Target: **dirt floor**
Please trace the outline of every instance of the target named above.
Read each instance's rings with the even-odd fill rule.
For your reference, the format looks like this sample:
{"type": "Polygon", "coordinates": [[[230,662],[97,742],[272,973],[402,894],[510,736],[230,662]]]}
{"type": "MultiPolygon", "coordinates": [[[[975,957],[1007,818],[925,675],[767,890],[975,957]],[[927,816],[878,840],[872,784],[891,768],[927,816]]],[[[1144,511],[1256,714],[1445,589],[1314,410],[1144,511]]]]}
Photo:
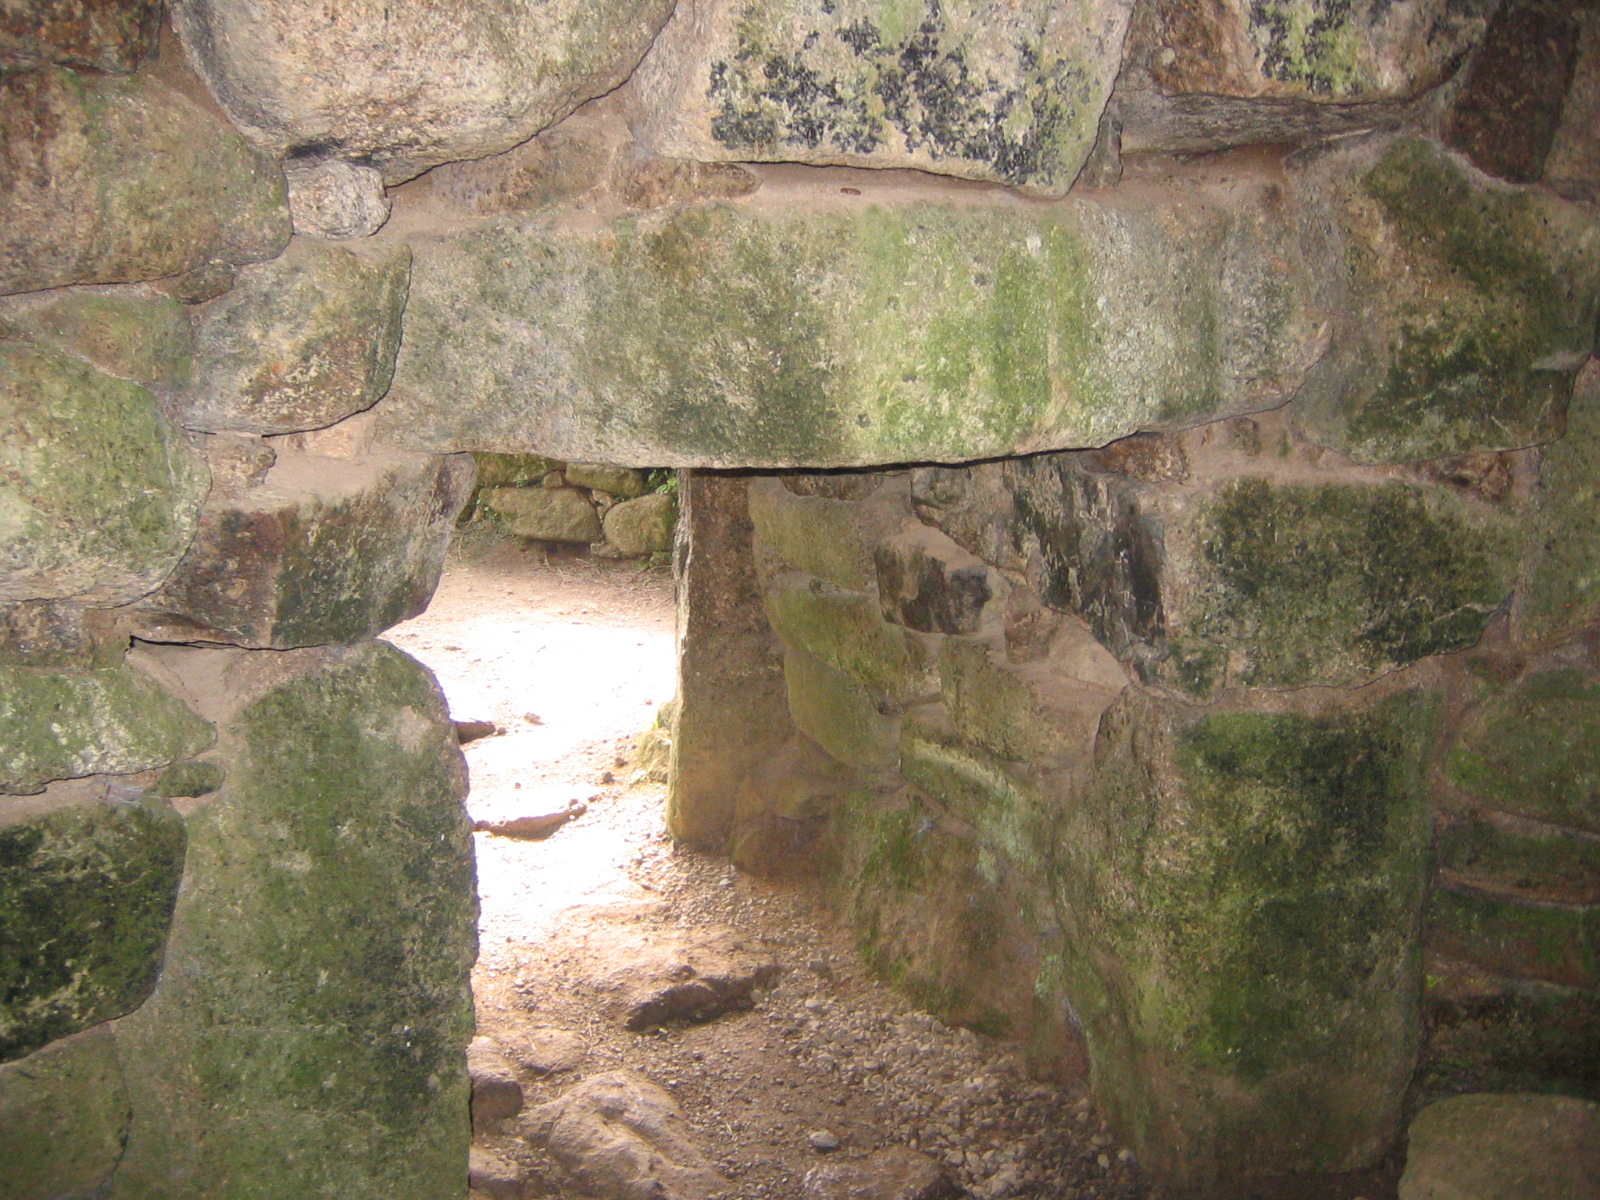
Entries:
{"type": "Polygon", "coordinates": [[[945,1170],[954,1195],[1123,1199],[1148,1195],[1132,1154],[1114,1143],[1085,1096],[1025,1078],[1013,1046],[940,1024],[867,976],[843,932],[806,887],[765,882],[672,842],[663,825],[664,788],[638,768],[633,747],[674,689],[672,583],[667,570],[501,541],[469,542],[456,555],[427,614],[392,630],[388,637],[436,671],[457,720],[492,721],[502,732],[467,743],[473,818],[490,823],[582,805],[585,810],[542,841],[476,833],[482,914],[480,957],[473,977],[478,1024],[510,1060],[525,1095],[523,1116],[480,1126],[478,1140],[520,1183],[501,1180],[502,1195],[575,1196],[585,1194],[528,1127],[528,1116],[596,1073],[630,1069],[668,1090],[681,1107],[694,1141],[727,1182],[724,1196],[779,1199],[859,1194],[826,1188],[814,1168],[862,1162],[871,1152],[894,1145],[916,1148],[945,1170]],[[706,947],[778,972],[740,1008],[702,1023],[675,1018],[624,1029],[628,998],[651,962],[678,962],[706,947]]]}

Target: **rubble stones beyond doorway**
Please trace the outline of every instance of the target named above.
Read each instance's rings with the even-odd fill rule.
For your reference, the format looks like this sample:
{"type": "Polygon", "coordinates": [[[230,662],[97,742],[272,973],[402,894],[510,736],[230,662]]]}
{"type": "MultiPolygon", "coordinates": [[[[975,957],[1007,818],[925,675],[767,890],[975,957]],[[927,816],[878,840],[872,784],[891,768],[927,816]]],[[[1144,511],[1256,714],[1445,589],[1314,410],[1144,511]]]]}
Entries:
{"type": "Polygon", "coordinates": [[[0,1157],[25,1196],[457,1195],[466,1176],[473,898],[459,755],[427,672],[374,638],[427,603],[479,451],[690,470],[681,490],[682,681],[669,812],[675,831],[757,870],[815,874],[881,971],[944,1017],[1026,1040],[1038,1070],[1084,1070],[1122,1139],[1170,1189],[1230,1195],[1241,1177],[1361,1167],[1389,1150],[1420,1103],[1464,1091],[1600,1093],[1597,455],[1600,432],[1600,22],[1591,6],[1554,0],[1409,0],[1405,3],[911,0],[351,3],[332,9],[264,0],[57,0],[0,11],[0,1113],[0,1157]]]}

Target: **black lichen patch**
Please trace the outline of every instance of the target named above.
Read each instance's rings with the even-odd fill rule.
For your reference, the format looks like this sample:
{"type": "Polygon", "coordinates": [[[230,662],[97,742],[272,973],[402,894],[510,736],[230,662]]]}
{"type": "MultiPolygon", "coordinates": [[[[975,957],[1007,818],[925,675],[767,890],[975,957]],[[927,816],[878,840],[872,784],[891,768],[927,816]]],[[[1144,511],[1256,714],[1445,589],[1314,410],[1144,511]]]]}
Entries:
{"type": "Polygon", "coordinates": [[[1063,147],[1082,126],[1090,131],[1098,115],[1092,82],[1084,69],[1065,60],[1042,58],[1037,47],[1022,41],[1013,48],[1016,71],[1010,80],[973,66],[961,36],[949,27],[938,0],[926,0],[922,22],[898,40],[864,18],[834,25],[830,35],[813,31],[797,49],[760,47],[743,28],[734,57],[712,62],[707,97],[717,109],[712,119],[712,136],[729,149],[761,155],[789,149],[867,156],[896,137],[912,154],[983,164],[1004,183],[1066,184],[1078,163],[1063,163],[1063,147]]]}
{"type": "Polygon", "coordinates": [[[0,1062],[20,1057],[53,1040],[132,1011],[150,994],[158,975],[185,858],[185,833],[181,818],[163,803],[98,805],[56,813],[0,830],[0,1023],[0,1062]]]}
{"type": "Polygon", "coordinates": [[[1270,79],[1302,85],[1312,94],[1326,96],[1344,92],[1352,81],[1348,64],[1338,45],[1351,20],[1353,0],[1310,0],[1295,6],[1279,0],[1250,0],[1250,28],[1261,56],[1261,72],[1270,79]],[[1303,19],[1307,9],[1313,14],[1308,22],[1303,19]]]}

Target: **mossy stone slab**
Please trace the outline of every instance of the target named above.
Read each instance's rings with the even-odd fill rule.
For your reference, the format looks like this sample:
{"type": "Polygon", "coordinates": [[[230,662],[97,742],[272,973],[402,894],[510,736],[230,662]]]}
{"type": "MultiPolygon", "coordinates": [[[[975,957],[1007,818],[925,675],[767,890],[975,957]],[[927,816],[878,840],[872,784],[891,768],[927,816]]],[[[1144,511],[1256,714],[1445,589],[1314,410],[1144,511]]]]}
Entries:
{"type": "Polygon", "coordinates": [[[205,463],[163,411],[155,395],[136,384],[101,373],[87,363],[53,349],[17,341],[0,342],[0,602],[77,597],[87,604],[122,604],[150,591],[171,571],[195,533],[198,511],[210,483],[205,463]]]}
{"type": "Polygon", "coordinates": [[[0,790],[25,793],[39,791],[46,782],[99,774],[125,774],[161,767],[209,746],[214,730],[151,677],[129,665],[74,673],[0,665],[0,790]]]}
{"type": "Polygon", "coordinates": [[[207,501],[193,545],[160,589],[138,604],[144,637],[160,641],[201,640],[264,648],[285,648],[362,640],[422,611],[435,590],[457,516],[472,492],[473,466],[469,457],[381,453],[348,460],[284,451],[259,486],[234,494],[216,493],[207,501]]]}
{"type": "Polygon", "coordinates": [[[5,1163],[4,1194],[8,1200],[76,1200],[93,1195],[114,1168],[123,1149],[130,1113],[111,1027],[105,1026],[56,1042],[20,1061],[0,1067],[0,1161],[5,1163]]]}
{"type": "Polygon", "coordinates": [[[1406,485],[1276,483],[1261,476],[1228,481],[1194,506],[1184,527],[1166,526],[1164,586],[1180,595],[1166,612],[1168,657],[1155,669],[1184,690],[1203,697],[1224,681],[1266,687],[1362,683],[1397,667],[1475,645],[1492,615],[1502,606],[1514,587],[1516,531],[1510,515],[1436,490],[1406,485]]]}
{"type": "Polygon", "coordinates": [[[749,508],[762,558],[778,567],[787,566],[848,590],[869,591],[876,581],[871,550],[875,540],[872,520],[858,503],[821,496],[795,495],[774,478],[751,479],[749,508]]]}
{"type": "Polygon", "coordinates": [[[278,434],[325,427],[375,404],[390,386],[409,280],[410,254],[404,244],[351,245],[297,236],[279,258],[242,269],[232,290],[195,311],[196,391],[180,416],[187,427],[209,431],[278,434]]]}
{"type": "Polygon", "coordinates": [[[768,186],[746,200],[599,222],[546,217],[490,220],[455,232],[415,238],[412,289],[394,387],[377,411],[380,437],[411,447],[538,452],[558,457],[689,466],[838,466],[977,458],[1104,442],[1142,428],[1182,426],[1277,404],[1291,395],[1321,351],[1322,318],[1309,305],[1310,283],[1278,195],[1264,185],[1255,195],[1150,192],[1116,203],[1073,198],[1049,207],[991,201],[962,207],[929,201],[886,208],[820,189],[793,195],[768,186]]]}
{"type": "Polygon", "coordinates": [[[1535,903],[1455,885],[1436,887],[1430,899],[1427,937],[1430,949],[1506,977],[1530,979],[1593,991],[1600,990],[1600,906],[1535,903]]]}
{"type": "Polygon", "coordinates": [[[1105,714],[1096,753],[1097,779],[1060,829],[1053,879],[1064,933],[1063,986],[1087,1034],[1097,1098],[1144,1165],[1178,1188],[1223,1189],[1255,1175],[1352,1169],[1373,1163],[1394,1140],[1417,1049],[1421,976],[1419,925],[1428,871],[1429,838],[1421,766],[1433,736],[1433,704],[1426,694],[1406,692],[1354,708],[1306,697],[1277,711],[1216,711],[1162,702],[1131,692],[1105,714]]]}
{"type": "Polygon", "coordinates": [[[1150,3],[1137,6],[1124,56],[1129,75],[1144,75],[1165,95],[1225,96],[1282,102],[1302,99],[1322,106],[1338,102],[1365,104],[1412,97],[1446,80],[1482,38],[1493,0],[1415,0],[1401,9],[1388,5],[1356,6],[1328,0],[1272,0],[1253,4],[1230,3],[1199,5],[1150,3]]]}
{"type": "Polygon", "coordinates": [[[794,571],[776,577],[766,591],[766,610],[772,629],[787,646],[803,651],[855,679],[875,693],[901,705],[936,693],[938,684],[918,645],[910,640],[904,630],[884,620],[875,595],[837,588],[794,571]]]}
{"type": "Polygon", "coordinates": [[[477,483],[480,488],[503,486],[526,486],[537,484],[552,472],[561,471],[563,463],[540,455],[511,454],[492,452],[473,452],[473,458],[478,470],[477,483]]]}
{"type": "Polygon", "coordinates": [[[192,381],[193,337],[186,308],[175,299],[147,285],[63,289],[0,302],[0,324],[85,361],[106,374],[171,395],[181,394],[192,381]]]}
{"type": "Polygon", "coordinates": [[[464,768],[440,690],[424,668],[384,642],[269,655],[216,651],[200,669],[224,672],[232,690],[223,708],[229,779],[215,798],[189,818],[189,861],[161,983],[149,1002],[119,1026],[119,1043],[134,1114],[128,1148],[108,1193],[113,1197],[252,1198],[359,1195],[428,1200],[461,1190],[470,1137],[465,1049],[473,1027],[468,975],[476,952],[476,904],[464,768]]]}
{"type": "Polygon", "coordinates": [[[1568,1096],[1468,1094],[1439,1101],[1422,1110],[1410,1126],[1405,1171],[1399,1183],[1399,1200],[1430,1200],[1447,1197],[1469,1200],[1600,1200],[1600,1105],[1568,1096]]]}
{"type": "Polygon", "coordinates": [[[1541,645],[1563,640],[1592,624],[1600,610],[1600,539],[1597,535],[1596,514],[1600,512],[1600,380],[1600,363],[1593,362],[1579,374],[1568,410],[1564,437],[1542,451],[1535,515],[1529,522],[1524,554],[1524,571],[1513,612],[1513,636],[1524,645],[1541,645]]]}
{"type": "Polygon", "coordinates": [[[132,1011],[144,1001],[156,984],[186,855],[184,822],[163,802],[93,804],[56,810],[0,828],[0,910],[7,914],[0,932],[0,1062],[20,1058],[55,1040],[132,1011]]]}
{"type": "Polygon", "coordinates": [[[1491,819],[1473,813],[1451,823],[1439,832],[1436,849],[1437,863],[1453,880],[1506,895],[1566,903],[1600,903],[1600,837],[1534,824],[1491,819]]]}
{"type": "Polygon", "coordinates": [[[1399,462],[1529,446],[1556,439],[1576,372],[1593,349],[1600,306],[1600,225],[1591,214],[1543,189],[1510,187],[1487,178],[1428,140],[1401,138],[1315,156],[1297,176],[1296,190],[1315,207],[1320,196],[1332,234],[1320,256],[1342,268],[1328,275],[1328,304],[1351,315],[1296,407],[1297,422],[1313,439],[1367,462],[1399,462]]]}
{"type": "Polygon", "coordinates": [[[795,726],[839,762],[869,772],[894,769],[898,760],[898,719],[892,707],[852,677],[802,651],[791,648],[784,654],[784,678],[789,714],[795,726]]]}
{"type": "Polygon", "coordinates": [[[275,161],[252,151],[226,121],[148,73],[125,78],[53,68],[8,72],[0,82],[0,140],[11,149],[0,173],[0,204],[8,216],[0,238],[0,295],[82,283],[132,282],[182,274],[218,259],[233,263],[258,261],[278,254],[291,236],[284,178],[275,161]]]}
{"type": "Polygon", "coordinates": [[[1576,668],[1536,671],[1509,687],[1492,694],[1469,721],[1445,762],[1450,779],[1470,796],[1498,810],[1600,834],[1600,682],[1576,668]]]}
{"type": "Polygon", "coordinates": [[[802,0],[684,0],[631,81],[637,93],[635,129],[660,155],[702,161],[772,161],[897,167],[1023,186],[1056,196],[1065,192],[1088,156],[1118,68],[1132,0],[1003,3],[995,0],[841,0],[821,6],[802,0]]]}

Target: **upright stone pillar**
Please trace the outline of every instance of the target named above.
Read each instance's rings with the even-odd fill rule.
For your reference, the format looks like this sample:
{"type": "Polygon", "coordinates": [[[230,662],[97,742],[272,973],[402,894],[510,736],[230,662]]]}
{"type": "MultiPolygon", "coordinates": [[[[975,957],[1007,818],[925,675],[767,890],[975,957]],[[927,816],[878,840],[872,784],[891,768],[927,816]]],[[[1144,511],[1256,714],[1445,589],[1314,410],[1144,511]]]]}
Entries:
{"type": "Polygon", "coordinates": [[[767,623],[754,561],[745,477],[689,470],[682,474],[678,536],[678,692],[667,800],[667,823],[675,837],[706,847],[722,848],[731,829],[736,793],[747,774],[790,736],[781,648],[767,623]]]}

